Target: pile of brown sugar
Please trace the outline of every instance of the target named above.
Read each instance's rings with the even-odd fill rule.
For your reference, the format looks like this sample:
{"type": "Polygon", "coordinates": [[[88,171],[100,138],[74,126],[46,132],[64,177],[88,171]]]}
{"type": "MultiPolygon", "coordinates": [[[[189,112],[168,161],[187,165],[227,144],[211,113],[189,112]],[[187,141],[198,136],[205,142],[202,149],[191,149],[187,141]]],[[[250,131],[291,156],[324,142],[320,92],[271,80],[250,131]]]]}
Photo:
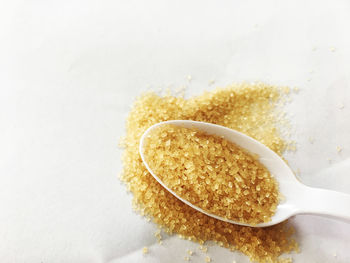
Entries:
{"type": "Polygon", "coordinates": [[[192,128],[187,128],[169,124],[156,127],[146,138],[143,151],[147,162],[153,172],[160,180],[180,197],[209,213],[231,220],[252,225],[270,221],[272,216],[275,212],[279,201],[278,184],[264,165],[255,156],[224,138],[213,135],[209,135],[192,128]]]}
{"type": "Polygon", "coordinates": [[[247,255],[252,261],[265,262],[277,262],[282,254],[297,250],[297,244],[292,236],[294,230],[285,222],[268,228],[256,228],[240,226],[214,219],[189,207],[165,190],[150,174],[142,162],[139,152],[139,142],[142,135],[153,124],[164,121],[177,119],[202,121],[222,125],[242,132],[256,139],[281,155],[288,145],[279,134],[277,115],[275,108],[281,96],[281,89],[262,84],[239,84],[205,93],[199,96],[186,99],[169,95],[160,96],[152,92],[146,93],[137,98],[127,119],[126,128],[127,132],[122,144],[125,148],[123,156],[123,171],[120,177],[134,196],[133,203],[135,209],[159,225],[169,233],[176,233],[187,239],[202,243],[209,240],[213,240],[222,246],[234,250],[238,250],[247,255]]]}

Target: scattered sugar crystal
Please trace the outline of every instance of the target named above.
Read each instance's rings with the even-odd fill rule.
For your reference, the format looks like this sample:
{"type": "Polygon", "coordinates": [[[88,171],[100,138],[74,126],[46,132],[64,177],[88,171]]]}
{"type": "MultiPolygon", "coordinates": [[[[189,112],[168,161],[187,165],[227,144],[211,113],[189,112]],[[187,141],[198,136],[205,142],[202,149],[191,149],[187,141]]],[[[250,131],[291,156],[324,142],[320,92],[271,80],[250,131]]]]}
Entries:
{"type": "Polygon", "coordinates": [[[339,154],[343,149],[342,147],[338,146],[337,145],[336,149],[339,154]]]}
{"type": "Polygon", "coordinates": [[[149,252],[148,247],[143,247],[143,251],[142,249],[143,253],[143,254],[147,254],[149,252]]]}
{"type": "Polygon", "coordinates": [[[205,258],[205,262],[207,262],[207,263],[211,262],[211,257],[207,256],[205,258]]]}

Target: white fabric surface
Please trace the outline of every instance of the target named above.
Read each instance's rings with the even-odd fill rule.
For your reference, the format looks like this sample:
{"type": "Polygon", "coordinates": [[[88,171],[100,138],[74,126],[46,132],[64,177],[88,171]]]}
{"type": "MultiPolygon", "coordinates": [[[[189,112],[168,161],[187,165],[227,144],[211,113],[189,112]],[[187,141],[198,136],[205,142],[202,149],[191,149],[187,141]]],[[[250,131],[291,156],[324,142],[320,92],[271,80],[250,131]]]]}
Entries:
{"type": "MultiPolygon", "coordinates": [[[[133,99],[150,85],[156,87],[188,85],[190,94],[197,94],[213,88],[208,86],[208,81],[215,78],[215,85],[223,85],[244,80],[251,81],[266,81],[273,84],[299,87],[300,91],[286,107],[295,129],[295,138],[298,143],[298,153],[286,155],[293,170],[301,169],[300,179],[309,185],[333,189],[350,193],[350,15],[349,1],[167,1],[111,1],[83,0],[63,1],[14,0],[1,2],[0,13],[0,132],[0,259],[1,263],[110,262],[182,262],[188,248],[196,249],[198,245],[173,237],[167,237],[162,246],[157,245],[153,236],[155,226],[131,211],[131,197],[116,177],[121,170],[120,150],[116,148],[118,139],[124,133],[124,121],[133,99]],[[150,246],[150,253],[144,257],[141,251],[143,246],[150,246]],[[339,155],[335,146],[344,147],[339,155]],[[186,75],[191,75],[194,79],[189,83],[186,75]],[[308,137],[313,137],[315,141],[311,144],[308,137]]],[[[313,216],[298,216],[292,220],[297,229],[302,253],[293,256],[296,262],[350,262],[350,223],[313,216]]],[[[245,256],[211,245],[209,252],[215,262],[249,262],[245,256]]],[[[191,262],[203,262],[203,255],[197,252],[191,262]]]]}

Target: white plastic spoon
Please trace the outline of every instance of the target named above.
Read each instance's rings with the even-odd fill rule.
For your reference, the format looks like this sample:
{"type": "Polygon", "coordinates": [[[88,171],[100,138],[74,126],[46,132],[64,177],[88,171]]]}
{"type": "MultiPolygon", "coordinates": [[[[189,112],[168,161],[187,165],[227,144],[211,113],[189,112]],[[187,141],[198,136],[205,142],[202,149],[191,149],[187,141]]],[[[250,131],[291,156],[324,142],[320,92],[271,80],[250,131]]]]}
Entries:
{"type": "Polygon", "coordinates": [[[170,124],[188,128],[195,128],[206,133],[221,136],[252,153],[259,155],[259,160],[270,172],[279,183],[279,191],[285,198],[279,204],[275,213],[269,222],[255,225],[253,227],[264,227],[277,224],[297,214],[314,214],[335,217],[350,220],[350,195],[334,191],[309,187],[299,182],[289,167],[277,154],[261,143],[250,137],[237,131],[222,126],[209,123],[186,120],[173,120],[155,124],[148,129],[141,138],[139,151],[142,159],[146,167],[155,179],[166,189],[183,202],[193,208],[211,217],[231,223],[248,226],[253,226],[251,225],[225,219],[214,214],[209,213],[180,197],[163,183],[147,164],[144,154],[144,143],[147,136],[151,135],[153,129],[162,125],[170,124]]]}

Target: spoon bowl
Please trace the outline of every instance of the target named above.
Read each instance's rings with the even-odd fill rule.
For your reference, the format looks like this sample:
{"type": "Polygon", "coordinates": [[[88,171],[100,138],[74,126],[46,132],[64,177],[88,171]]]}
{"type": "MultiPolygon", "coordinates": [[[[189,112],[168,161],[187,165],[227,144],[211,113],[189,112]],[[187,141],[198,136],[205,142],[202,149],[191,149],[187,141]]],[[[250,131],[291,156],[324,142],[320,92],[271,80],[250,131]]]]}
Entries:
{"type": "Polygon", "coordinates": [[[297,214],[315,214],[331,216],[350,220],[350,195],[329,190],[320,189],[309,187],[303,184],[297,179],[292,171],[282,158],[273,151],[258,141],[238,131],[222,126],[214,124],[188,120],[172,120],[155,124],[146,130],[141,138],[139,151],[143,162],[150,173],[162,186],[180,200],[191,207],[211,217],[227,222],[240,225],[255,227],[265,227],[277,224],[297,214]],[[152,136],[151,133],[154,129],[162,125],[170,125],[168,124],[189,128],[194,128],[207,134],[220,136],[249,151],[248,152],[259,155],[259,160],[269,171],[279,184],[279,191],[283,197],[277,207],[276,212],[272,217],[270,221],[253,225],[226,219],[217,215],[209,213],[180,197],[166,185],[162,181],[152,170],[147,163],[144,154],[144,146],[145,140],[148,136],[152,136]]]}

